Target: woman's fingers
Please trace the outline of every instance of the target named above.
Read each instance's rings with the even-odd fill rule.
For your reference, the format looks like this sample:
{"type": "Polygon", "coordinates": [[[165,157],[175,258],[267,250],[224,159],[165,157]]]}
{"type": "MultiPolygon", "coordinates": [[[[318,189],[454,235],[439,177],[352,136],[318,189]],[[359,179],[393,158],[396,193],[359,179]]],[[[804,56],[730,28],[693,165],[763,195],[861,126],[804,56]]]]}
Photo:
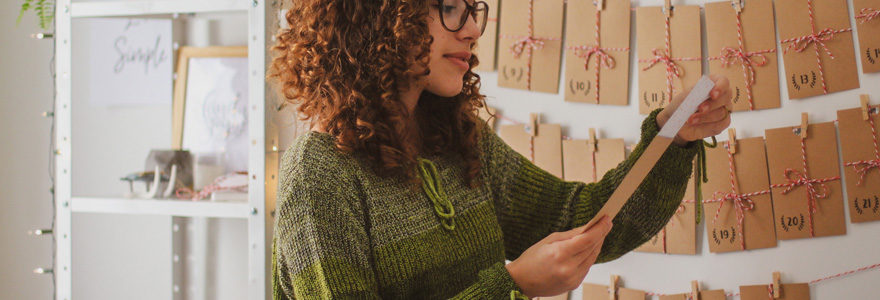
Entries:
{"type": "Polygon", "coordinates": [[[610,231],[612,227],[611,221],[607,217],[603,217],[603,219],[581,234],[579,234],[567,240],[560,241],[560,252],[572,257],[582,252],[590,250],[597,244],[601,245],[607,235],[610,231]]]}
{"type": "Polygon", "coordinates": [[[723,106],[730,108],[730,91],[729,82],[726,77],[717,75],[711,75],[712,80],[716,83],[710,94],[710,98],[699,106],[698,113],[708,112],[723,106]]]}
{"type": "Polygon", "coordinates": [[[720,107],[710,111],[706,112],[691,119],[691,124],[698,125],[717,122],[729,117],[730,113],[728,112],[726,107],[720,107]]]}

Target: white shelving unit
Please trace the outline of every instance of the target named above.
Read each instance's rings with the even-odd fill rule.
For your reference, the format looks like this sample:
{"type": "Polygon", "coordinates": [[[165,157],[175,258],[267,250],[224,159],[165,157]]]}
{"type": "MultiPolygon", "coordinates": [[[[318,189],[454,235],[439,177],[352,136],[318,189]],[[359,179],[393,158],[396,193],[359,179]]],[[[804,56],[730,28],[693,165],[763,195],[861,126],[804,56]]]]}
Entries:
{"type": "MultiPolygon", "coordinates": [[[[277,138],[266,138],[277,134],[274,126],[267,125],[267,109],[267,86],[265,81],[267,54],[267,43],[277,26],[274,4],[269,6],[264,0],[158,0],[74,2],[70,0],[58,0],[56,12],[56,101],[55,113],[56,121],[56,184],[55,191],[58,203],[56,210],[56,264],[54,268],[56,287],[55,299],[72,300],[71,271],[71,214],[76,213],[93,213],[131,215],[161,215],[173,217],[173,229],[177,231],[181,217],[201,217],[247,219],[248,279],[247,298],[253,300],[271,297],[269,276],[271,231],[272,221],[270,212],[274,207],[274,190],[277,171],[277,138]],[[249,190],[247,203],[198,202],[179,200],[163,200],[96,197],[74,197],[72,193],[71,166],[72,88],[71,73],[72,49],[71,22],[75,18],[116,17],[168,17],[192,13],[222,13],[226,12],[247,14],[248,28],[249,108],[248,112],[250,145],[248,166],[249,190]]],[[[177,282],[182,279],[178,258],[175,253],[172,271],[173,291],[169,291],[172,299],[184,299],[177,282]]],[[[180,235],[172,235],[172,245],[181,243],[180,235]]]]}

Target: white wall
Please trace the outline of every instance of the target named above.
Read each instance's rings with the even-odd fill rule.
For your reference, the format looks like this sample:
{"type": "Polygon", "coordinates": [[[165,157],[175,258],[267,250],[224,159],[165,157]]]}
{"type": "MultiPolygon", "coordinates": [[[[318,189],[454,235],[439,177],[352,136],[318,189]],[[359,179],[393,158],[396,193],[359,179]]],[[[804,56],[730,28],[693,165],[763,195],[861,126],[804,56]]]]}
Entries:
{"type": "Polygon", "coordinates": [[[15,23],[20,5],[19,1],[1,1],[0,6],[0,167],[0,241],[0,299],[51,299],[51,276],[33,274],[32,270],[37,267],[51,267],[51,237],[29,237],[27,231],[39,228],[49,228],[52,212],[49,190],[48,150],[50,121],[40,116],[41,112],[51,109],[51,79],[49,72],[52,42],[29,39],[28,35],[37,31],[36,18],[28,15],[17,28],[15,23]]]}
{"type": "MultiPolygon", "coordinates": [[[[690,280],[701,280],[704,289],[724,289],[728,292],[738,292],[738,285],[769,284],[772,271],[782,271],[783,282],[804,282],[863,266],[880,263],[880,222],[847,225],[847,235],[843,236],[786,241],[780,241],[777,248],[720,254],[710,254],[703,230],[698,230],[698,256],[667,255],[650,253],[630,253],[613,262],[593,267],[584,282],[607,284],[610,274],[620,274],[625,287],[669,294],[690,291],[690,280]]],[[[497,87],[497,72],[482,73],[483,91],[489,98],[489,104],[497,108],[500,114],[518,121],[527,121],[529,112],[540,112],[544,123],[558,123],[563,125],[563,135],[586,140],[589,127],[599,128],[600,137],[624,138],[628,144],[637,142],[640,124],[644,117],[638,114],[638,103],[632,95],[628,106],[621,107],[565,102],[562,95],[522,91],[497,87]]],[[[812,122],[825,122],[835,120],[837,109],[859,107],[859,94],[872,94],[872,104],[880,104],[880,73],[860,74],[861,88],[802,100],[788,100],[786,86],[781,82],[782,108],[778,109],[734,113],[732,123],[740,138],[763,136],[764,129],[800,124],[800,112],[809,112],[812,122]]],[[[820,284],[812,288],[813,299],[877,299],[880,288],[880,271],[875,270],[820,284]]],[[[638,75],[637,64],[631,64],[630,95],[636,92],[638,75]]],[[[633,1],[633,7],[655,5],[662,5],[662,1],[633,1]]],[[[707,1],[674,1],[674,4],[702,4],[707,1]]],[[[580,299],[581,295],[579,288],[572,299],[580,299]]],[[[784,79],[783,68],[780,64],[779,77],[784,79]]],[[[506,45],[500,45],[500,51],[507,51],[506,45]]],[[[727,140],[725,134],[718,139],[727,140]]],[[[704,31],[704,58],[705,54],[705,35],[704,31]]],[[[633,46],[638,48],[633,37],[633,46]]]]}

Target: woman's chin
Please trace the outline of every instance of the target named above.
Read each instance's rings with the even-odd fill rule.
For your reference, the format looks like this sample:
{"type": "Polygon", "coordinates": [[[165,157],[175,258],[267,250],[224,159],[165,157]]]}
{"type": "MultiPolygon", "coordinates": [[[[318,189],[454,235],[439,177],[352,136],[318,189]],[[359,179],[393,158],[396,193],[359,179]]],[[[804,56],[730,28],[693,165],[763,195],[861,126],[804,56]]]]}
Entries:
{"type": "Polygon", "coordinates": [[[449,84],[438,86],[432,89],[428,89],[429,92],[433,93],[438,96],[443,97],[453,97],[461,93],[463,85],[460,81],[459,84],[449,84]]]}

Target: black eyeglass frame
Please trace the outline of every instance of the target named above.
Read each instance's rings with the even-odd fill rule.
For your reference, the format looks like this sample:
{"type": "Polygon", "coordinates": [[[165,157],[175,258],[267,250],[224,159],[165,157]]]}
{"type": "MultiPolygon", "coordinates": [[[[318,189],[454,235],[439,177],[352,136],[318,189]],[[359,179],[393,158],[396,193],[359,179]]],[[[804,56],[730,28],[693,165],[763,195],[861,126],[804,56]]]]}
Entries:
{"type": "Polygon", "coordinates": [[[460,23],[458,28],[452,29],[445,23],[445,19],[443,9],[443,2],[446,0],[436,0],[439,4],[437,5],[441,23],[446,30],[453,32],[457,32],[461,30],[467,22],[467,18],[473,14],[473,13],[482,9],[484,11],[482,23],[480,30],[480,35],[482,35],[485,30],[488,19],[488,14],[489,8],[488,4],[484,1],[476,1],[473,5],[469,4],[466,0],[462,0],[466,7],[464,12],[461,17],[460,23]],[[477,7],[482,6],[481,9],[477,7]]]}

